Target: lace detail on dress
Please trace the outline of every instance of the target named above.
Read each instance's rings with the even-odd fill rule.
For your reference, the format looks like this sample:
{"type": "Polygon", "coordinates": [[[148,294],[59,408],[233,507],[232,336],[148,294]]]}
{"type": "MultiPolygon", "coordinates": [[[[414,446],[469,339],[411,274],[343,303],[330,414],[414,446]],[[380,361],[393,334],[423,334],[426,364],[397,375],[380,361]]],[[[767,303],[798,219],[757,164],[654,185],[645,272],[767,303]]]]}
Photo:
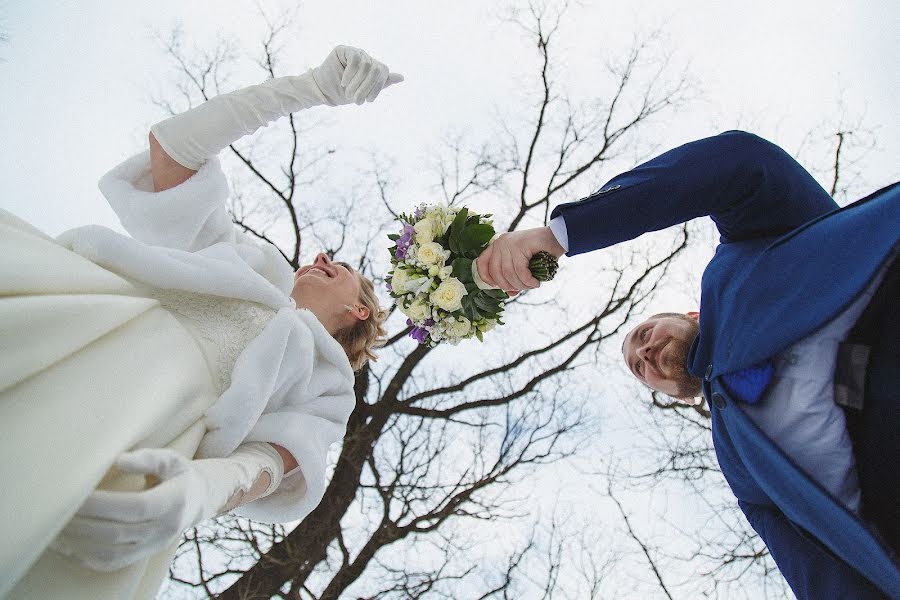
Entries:
{"type": "Polygon", "coordinates": [[[176,290],[154,290],[150,296],[160,301],[161,305],[168,310],[191,332],[201,348],[212,375],[218,394],[222,393],[231,385],[231,376],[236,360],[250,342],[259,335],[276,313],[274,309],[250,301],[176,290]]]}

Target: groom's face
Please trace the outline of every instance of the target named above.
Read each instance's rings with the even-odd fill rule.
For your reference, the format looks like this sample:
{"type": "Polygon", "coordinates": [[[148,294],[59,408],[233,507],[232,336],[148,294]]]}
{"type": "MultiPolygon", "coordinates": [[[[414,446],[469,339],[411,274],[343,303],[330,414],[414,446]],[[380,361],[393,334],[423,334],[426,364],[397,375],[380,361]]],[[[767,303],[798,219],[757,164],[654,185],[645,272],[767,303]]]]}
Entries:
{"type": "Polygon", "coordinates": [[[699,330],[696,312],[685,315],[674,315],[670,313],[664,313],[650,318],[633,329],[626,335],[622,351],[629,371],[640,381],[655,390],[673,397],[683,399],[692,398],[701,394],[701,384],[700,379],[691,375],[687,369],[687,358],[690,347],[699,330]]]}

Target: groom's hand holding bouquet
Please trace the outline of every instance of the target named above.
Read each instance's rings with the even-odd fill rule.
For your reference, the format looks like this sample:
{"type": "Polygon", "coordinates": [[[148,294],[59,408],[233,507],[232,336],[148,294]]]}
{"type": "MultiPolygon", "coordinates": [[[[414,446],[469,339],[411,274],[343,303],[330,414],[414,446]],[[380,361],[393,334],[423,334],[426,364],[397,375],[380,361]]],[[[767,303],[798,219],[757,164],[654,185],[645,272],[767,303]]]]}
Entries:
{"type": "Polygon", "coordinates": [[[558,267],[557,259],[564,251],[548,228],[502,234],[497,238],[489,215],[480,215],[463,208],[440,205],[421,205],[410,215],[400,214],[401,232],[387,236],[396,244],[390,248],[392,268],[387,277],[388,289],[412,329],[409,335],[420,343],[433,346],[445,340],[452,344],[474,337],[483,340],[483,333],[502,323],[501,316],[510,294],[538,286],[539,282],[552,279],[558,267]],[[540,233],[545,229],[549,237],[540,233]]]}
{"type": "Polygon", "coordinates": [[[532,257],[541,253],[547,253],[555,259],[563,255],[565,251],[549,227],[539,227],[518,231],[503,233],[492,242],[477,259],[477,270],[482,280],[488,285],[505,290],[510,293],[538,287],[541,282],[550,278],[538,280],[529,268],[532,257]]]}

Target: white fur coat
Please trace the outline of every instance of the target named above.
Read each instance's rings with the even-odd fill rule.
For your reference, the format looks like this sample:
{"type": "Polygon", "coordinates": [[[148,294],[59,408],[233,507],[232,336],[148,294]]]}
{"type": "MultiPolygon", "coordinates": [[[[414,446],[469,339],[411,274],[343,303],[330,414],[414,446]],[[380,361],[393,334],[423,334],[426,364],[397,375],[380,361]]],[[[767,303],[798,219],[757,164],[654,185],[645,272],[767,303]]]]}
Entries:
{"type": "Polygon", "coordinates": [[[156,288],[184,290],[257,302],[279,311],[259,336],[244,349],[234,365],[230,386],[206,413],[207,432],[200,445],[198,457],[228,457],[242,442],[259,441],[275,443],[287,448],[297,460],[300,469],[286,476],[275,493],[234,511],[246,517],[277,522],[303,518],[321,501],[326,485],[326,462],[329,445],[341,439],[354,404],[353,373],[344,351],[310,311],[297,309],[289,295],[293,285],[293,270],[277,250],[237,231],[224,207],[230,188],[217,160],[211,160],[186,182],[164,192],[153,192],[148,151],[123,162],[100,179],[99,186],[131,238],[100,226],[81,227],[63,233],[57,240],[75,252],[117,274],[156,288]]]}

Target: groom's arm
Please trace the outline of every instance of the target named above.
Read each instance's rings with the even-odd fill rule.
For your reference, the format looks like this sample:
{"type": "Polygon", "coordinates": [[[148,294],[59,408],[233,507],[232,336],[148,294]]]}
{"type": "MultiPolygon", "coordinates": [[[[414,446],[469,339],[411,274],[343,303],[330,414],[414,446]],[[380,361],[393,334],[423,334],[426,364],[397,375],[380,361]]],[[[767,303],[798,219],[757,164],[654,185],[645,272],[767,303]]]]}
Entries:
{"type": "Polygon", "coordinates": [[[837,208],[837,204],[806,170],[781,148],[755,135],[739,131],[731,131],[680,146],[614,178],[588,198],[556,207],[551,216],[564,218],[569,244],[568,255],[574,255],[610,246],[635,238],[644,233],[659,230],[702,216],[710,216],[716,224],[724,242],[781,235],[814,218],[837,208]]]}
{"type": "Polygon", "coordinates": [[[536,288],[539,283],[527,274],[527,261],[521,258],[525,251],[562,249],[571,256],[607,247],[702,216],[710,216],[716,224],[724,242],[781,235],[814,218],[837,208],[836,204],[812,176],[781,148],[757,136],[734,130],[680,146],[612,179],[594,194],[580,201],[557,206],[551,214],[551,227],[536,228],[502,235],[493,243],[494,253],[479,258],[478,265],[482,280],[506,289],[536,288]],[[498,253],[516,259],[503,262],[497,258],[498,253]]]}

